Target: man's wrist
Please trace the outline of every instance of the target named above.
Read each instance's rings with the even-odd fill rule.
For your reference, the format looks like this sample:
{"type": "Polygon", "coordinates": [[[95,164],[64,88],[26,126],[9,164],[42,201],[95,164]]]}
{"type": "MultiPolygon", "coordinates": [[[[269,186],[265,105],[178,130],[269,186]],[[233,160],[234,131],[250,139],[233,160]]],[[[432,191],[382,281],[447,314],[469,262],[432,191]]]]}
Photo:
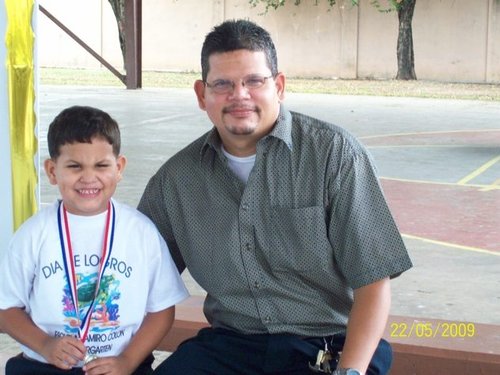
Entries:
{"type": "Polygon", "coordinates": [[[357,370],[352,368],[338,368],[332,372],[332,375],[361,375],[360,371],[357,370]]]}

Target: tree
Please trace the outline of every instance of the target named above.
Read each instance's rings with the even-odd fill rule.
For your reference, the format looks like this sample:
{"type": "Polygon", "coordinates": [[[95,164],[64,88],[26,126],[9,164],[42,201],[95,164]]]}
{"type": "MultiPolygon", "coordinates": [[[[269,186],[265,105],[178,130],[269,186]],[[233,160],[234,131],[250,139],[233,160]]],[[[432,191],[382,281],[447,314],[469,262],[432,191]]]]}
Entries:
{"type": "Polygon", "coordinates": [[[412,21],[416,0],[405,0],[403,1],[399,0],[395,5],[398,13],[399,25],[397,48],[397,52],[398,70],[396,79],[403,80],[415,80],[417,79],[414,66],[414,54],[412,30],[412,21]]]}
{"type": "MultiPolygon", "coordinates": [[[[397,11],[398,15],[399,25],[397,47],[397,55],[398,69],[396,79],[401,80],[417,80],[414,65],[414,55],[412,31],[412,21],[416,0],[385,0],[387,7],[381,6],[381,0],[371,0],[371,4],[381,12],[386,12],[397,11]]],[[[264,3],[266,13],[271,8],[276,9],[285,5],[286,0],[249,0],[249,3],[254,7],[264,3]]],[[[336,0],[326,0],[331,8],[336,4],[336,0]]],[[[301,4],[301,0],[293,0],[293,4],[297,6],[301,4]]],[[[357,6],[360,0],[351,0],[352,4],[357,6]]],[[[318,4],[319,0],[315,0],[314,6],[318,4]]]]}
{"type": "Polygon", "coordinates": [[[120,46],[122,53],[124,63],[126,61],[125,26],[125,0],[108,0],[111,6],[115,16],[117,22],[119,37],[120,46]]]}

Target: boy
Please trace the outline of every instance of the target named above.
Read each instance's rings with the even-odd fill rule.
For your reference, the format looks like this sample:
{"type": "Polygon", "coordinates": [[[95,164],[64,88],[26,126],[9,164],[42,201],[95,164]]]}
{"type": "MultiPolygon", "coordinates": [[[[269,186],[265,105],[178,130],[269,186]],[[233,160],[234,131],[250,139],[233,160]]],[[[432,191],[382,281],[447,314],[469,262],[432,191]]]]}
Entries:
{"type": "Polygon", "coordinates": [[[44,168],[51,184],[58,185],[62,200],[42,210],[24,223],[15,234],[0,267],[0,327],[20,343],[24,353],[7,361],[6,374],[147,374],[151,373],[152,352],[171,327],[174,318],[175,304],[187,297],[188,293],[170,256],[167,246],[150,221],[137,211],[112,199],[117,184],[121,179],[127,161],[120,153],[120,132],[117,124],[106,112],[90,107],[75,106],[63,110],[50,125],[48,133],[49,159],[45,161],[44,168]]]}

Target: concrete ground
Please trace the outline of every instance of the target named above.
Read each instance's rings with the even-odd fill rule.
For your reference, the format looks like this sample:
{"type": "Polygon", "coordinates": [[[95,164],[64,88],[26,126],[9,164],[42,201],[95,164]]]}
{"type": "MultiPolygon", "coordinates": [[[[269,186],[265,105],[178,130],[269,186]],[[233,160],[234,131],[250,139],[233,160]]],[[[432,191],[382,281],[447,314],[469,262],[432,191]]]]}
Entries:
{"type": "MultiPolygon", "coordinates": [[[[414,268],[392,281],[393,297],[391,314],[492,324],[500,324],[500,209],[500,102],[494,102],[377,97],[289,94],[285,102],[289,108],[341,125],[360,138],[374,156],[385,193],[414,263],[414,268]]],[[[198,109],[194,92],[182,89],[147,89],[129,91],[122,88],[42,86],[38,94],[40,155],[42,160],[47,157],[46,133],[48,125],[55,115],[68,106],[77,104],[96,106],[109,112],[121,124],[123,152],[129,159],[124,179],[119,185],[116,198],[132,206],[136,205],[149,178],[165,160],[211,127],[205,113],[198,109]]],[[[0,370],[6,359],[18,351],[17,345],[5,335],[0,335],[0,370]]],[[[53,202],[58,193],[41,175],[41,205],[53,202]]],[[[184,278],[192,294],[204,294],[187,273],[184,278]]]]}

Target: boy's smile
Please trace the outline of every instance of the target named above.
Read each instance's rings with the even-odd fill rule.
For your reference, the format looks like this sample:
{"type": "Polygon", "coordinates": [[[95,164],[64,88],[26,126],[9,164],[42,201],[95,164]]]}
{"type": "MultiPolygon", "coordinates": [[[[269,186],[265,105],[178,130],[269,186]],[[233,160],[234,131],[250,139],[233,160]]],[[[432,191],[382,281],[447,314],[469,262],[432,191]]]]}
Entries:
{"type": "Polygon", "coordinates": [[[117,184],[121,180],[126,161],[124,156],[115,156],[111,145],[104,138],[92,138],[92,143],[68,143],[60,146],[60,155],[55,159],[46,159],[44,166],[51,184],[58,185],[66,210],[73,214],[85,216],[95,215],[104,212],[107,207],[107,203],[114,194],[117,184]]]}

